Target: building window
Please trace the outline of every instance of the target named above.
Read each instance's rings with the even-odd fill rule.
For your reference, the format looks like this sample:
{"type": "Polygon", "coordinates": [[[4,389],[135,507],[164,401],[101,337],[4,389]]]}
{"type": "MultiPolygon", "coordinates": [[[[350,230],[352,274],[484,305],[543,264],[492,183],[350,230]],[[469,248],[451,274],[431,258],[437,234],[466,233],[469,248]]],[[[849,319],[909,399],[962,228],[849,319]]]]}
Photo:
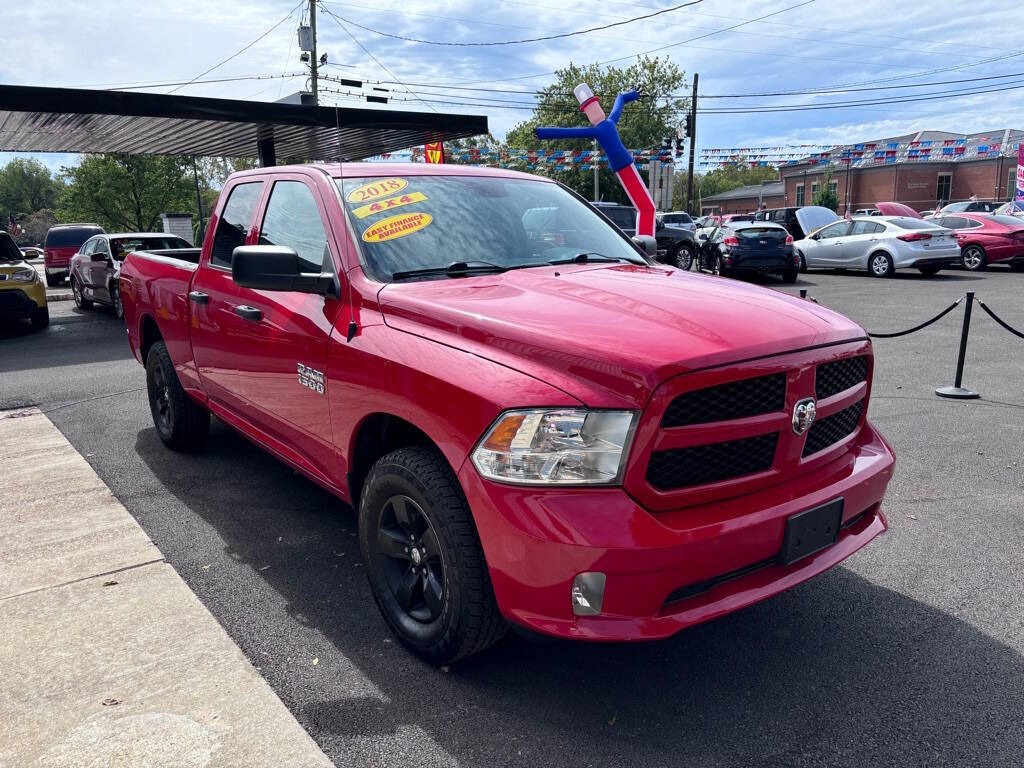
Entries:
{"type": "Polygon", "coordinates": [[[796,188],[796,206],[800,207],[805,205],[805,199],[804,184],[797,184],[795,190],[796,188]]]}
{"type": "Polygon", "coordinates": [[[813,182],[811,188],[812,202],[814,198],[818,193],[819,189],[819,182],[813,182]]]}
{"type": "Polygon", "coordinates": [[[1016,189],[1016,166],[1015,166],[1009,170],[1007,185],[1007,191],[1006,196],[1008,201],[1011,201],[1015,199],[1016,189]]]}
{"type": "Polygon", "coordinates": [[[937,183],[936,202],[949,202],[951,194],[952,173],[939,173],[937,183]]]}
{"type": "Polygon", "coordinates": [[[836,196],[836,199],[838,199],[838,181],[829,181],[829,189],[832,194],[836,196]]]}

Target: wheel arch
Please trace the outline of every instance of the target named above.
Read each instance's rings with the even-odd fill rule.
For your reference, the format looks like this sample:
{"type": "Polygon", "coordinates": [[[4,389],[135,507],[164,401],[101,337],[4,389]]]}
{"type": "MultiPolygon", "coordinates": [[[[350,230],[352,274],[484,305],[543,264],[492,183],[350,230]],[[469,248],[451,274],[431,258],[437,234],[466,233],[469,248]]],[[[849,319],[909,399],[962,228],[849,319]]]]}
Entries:
{"type": "Polygon", "coordinates": [[[139,323],[139,334],[141,362],[145,365],[149,350],[157,341],[163,341],[163,336],[154,318],[147,313],[141,316],[139,323]]]}
{"type": "MultiPolygon", "coordinates": [[[[347,480],[352,506],[357,509],[365,481],[373,465],[382,457],[401,448],[420,446],[429,446],[435,448],[441,456],[445,456],[439,445],[422,429],[408,420],[388,412],[377,411],[365,415],[353,431],[349,440],[348,454],[351,458],[347,480]]],[[[452,467],[453,474],[458,471],[458,467],[452,467]]]]}

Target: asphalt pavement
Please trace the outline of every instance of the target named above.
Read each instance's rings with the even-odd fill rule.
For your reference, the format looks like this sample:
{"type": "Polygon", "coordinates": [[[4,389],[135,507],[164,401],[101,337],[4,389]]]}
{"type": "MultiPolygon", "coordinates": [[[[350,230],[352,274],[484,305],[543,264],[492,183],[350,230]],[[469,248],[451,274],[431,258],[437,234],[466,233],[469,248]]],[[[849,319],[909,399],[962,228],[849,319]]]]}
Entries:
{"type": "MultiPolygon", "coordinates": [[[[165,451],[150,422],[142,368],[131,358],[121,323],[105,310],[80,313],[67,302],[54,306],[51,327],[37,334],[25,328],[0,329],[0,409],[37,403],[101,477],[328,756],[338,765],[589,766],[656,765],[736,766],[1021,765],[1024,752],[1024,461],[1024,345],[975,308],[964,383],[983,393],[982,401],[939,400],[932,390],[953,381],[962,313],[958,309],[919,334],[876,342],[876,374],[870,416],[895,446],[898,466],[885,503],[891,530],[837,568],[769,601],[654,644],[610,645],[529,642],[513,634],[488,653],[441,670],[417,660],[392,641],[369,593],[360,559],[352,510],[216,421],[206,453],[190,456],[165,451]]],[[[795,286],[770,285],[794,294],[802,287],[821,303],[847,313],[872,331],[894,331],[920,323],[971,289],[1014,326],[1024,329],[1024,275],[994,269],[980,276],[950,270],[928,279],[913,272],[889,280],[811,272],[795,286]]]]}

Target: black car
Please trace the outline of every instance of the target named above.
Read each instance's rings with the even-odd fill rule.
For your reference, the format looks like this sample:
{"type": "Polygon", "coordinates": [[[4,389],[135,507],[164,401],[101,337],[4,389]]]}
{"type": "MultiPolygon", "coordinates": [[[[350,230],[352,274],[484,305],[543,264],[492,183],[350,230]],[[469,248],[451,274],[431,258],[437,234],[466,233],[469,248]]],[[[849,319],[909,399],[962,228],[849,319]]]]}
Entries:
{"type": "Polygon", "coordinates": [[[730,277],[740,272],[757,272],[779,274],[785,283],[796,282],[799,270],[799,257],[794,255],[793,238],[784,227],[776,223],[757,221],[738,221],[717,229],[702,243],[699,255],[699,270],[730,277]]]}
{"type": "MultiPolygon", "coordinates": [[[[693,232],[674,226],[667,226],[659,220],[656,225],[655,239],[658,245],[657,259],[662,262],[671,264],[685,270],[690,269],[697,251],[696,239],[693,232]]],[[[636,223],[637,211],[634,207],[614,203],[598,202],[592,204],[624,233],[631,237],[636,234],[636,223]]]]}

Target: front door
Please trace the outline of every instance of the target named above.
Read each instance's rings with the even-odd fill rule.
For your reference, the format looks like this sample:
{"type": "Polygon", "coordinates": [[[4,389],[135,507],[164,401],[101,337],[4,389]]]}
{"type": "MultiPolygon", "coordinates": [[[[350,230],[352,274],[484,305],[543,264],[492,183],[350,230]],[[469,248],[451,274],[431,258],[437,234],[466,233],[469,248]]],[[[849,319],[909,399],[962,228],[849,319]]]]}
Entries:
{"type": "MultiPolygon", "coordinates": [[[[331,479],[334,452],[327,392],[327,345],[341,302],[335,298],[301,292],[271,291],[240,288],[237,298],[245,313],[234,321],[234,334],[240,353],[235,385],[237,394],[258,414],[259,425],[272,439],[297,452],[299,462],[331,479]]],[[[338,274],[339,253],[327,221],[325,204],[314,180],[301,173],[275,176],[259,225],[258,244],[285,246],[297,251],[302,272],[338,274]]]]}
{"type": "Polygon", "coordinates": [[[850,225],[849,221],[839,221],[824,228],[817,234],[817,244],[813,261],[813,266],[818,267],[833,268],[842,267],[842,250],[845,237],[850,225]]]}

